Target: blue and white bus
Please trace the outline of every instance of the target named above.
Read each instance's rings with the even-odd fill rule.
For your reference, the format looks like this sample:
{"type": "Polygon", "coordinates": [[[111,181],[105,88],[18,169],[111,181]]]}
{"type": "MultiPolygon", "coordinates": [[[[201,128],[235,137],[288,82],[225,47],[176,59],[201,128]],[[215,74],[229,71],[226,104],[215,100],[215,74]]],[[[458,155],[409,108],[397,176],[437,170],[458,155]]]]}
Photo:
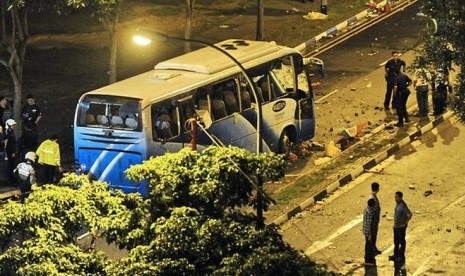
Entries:
{"type": "Polygon", "coordinates": [[[231,39],[214,44],[226,51],[241,63],[252,80],[253,84],[247,82],[240,69],[229,57],[210,46],[158,63],[153,70],[101,88],[82,95],[77,105],[74,124],[75,165],[77,170],[88,175],[93,179],[107,182],[113,188],[121,189],[125,192],[138,192],[145,196],[148,192],[145,183],[134,183],[126,179],[124,171],[134,164],[139,164],[150,157],[178,151],[183,148],[190,146],[191,138],[189,123],[194,114],[199,114],[205,127],[197,130],[198,150],[212,144],[214,139],[225,145],[233,145],[255,152],[257,145],[257,111],[260,104],[262,111],[262,128],[263,150],[283,153],[287,153],[291,144],[313,138],[315,131],[314,101],[311,84],[309,69],[300,53],[292,48],[280,46],[273,42],[238,40],[231,39]],[[255,87],[258,103],[252,93],[251,84],[255,87]]]}

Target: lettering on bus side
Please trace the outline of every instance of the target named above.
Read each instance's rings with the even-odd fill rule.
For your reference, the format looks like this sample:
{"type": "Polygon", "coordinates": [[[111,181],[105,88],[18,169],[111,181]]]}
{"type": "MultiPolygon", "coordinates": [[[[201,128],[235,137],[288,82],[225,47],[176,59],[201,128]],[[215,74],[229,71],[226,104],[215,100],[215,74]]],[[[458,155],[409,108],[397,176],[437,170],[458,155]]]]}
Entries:
{"type": "Polygon", "coordinates": [[[275,112],[279,112],[285,108],[286,104],[287,103],[283,100],[279,100],[281,101],[278,101],[273,105],[272,110],[275,112]]]}

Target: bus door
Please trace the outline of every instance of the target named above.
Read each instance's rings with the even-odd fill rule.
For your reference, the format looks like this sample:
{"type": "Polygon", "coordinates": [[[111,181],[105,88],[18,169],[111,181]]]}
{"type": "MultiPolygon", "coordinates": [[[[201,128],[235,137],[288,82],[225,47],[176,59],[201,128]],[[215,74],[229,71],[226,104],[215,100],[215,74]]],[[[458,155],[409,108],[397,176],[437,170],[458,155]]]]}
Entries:
{"type": "Polygon", "coordinates": [[[303,67],[304,66],[297,66],[297,69],[301,68],[300,72],[297,76],[297,88],[298,94],[306,95],[306,97],[298,99],[298,111],[296,115],[298,122],[299,131],[297,133],[297,141],[304,141],[313,138],[315,134],[315,119],[314,100],[312,88],[311,83],[311,74],[310,74],[307,66],[303,67]]]}

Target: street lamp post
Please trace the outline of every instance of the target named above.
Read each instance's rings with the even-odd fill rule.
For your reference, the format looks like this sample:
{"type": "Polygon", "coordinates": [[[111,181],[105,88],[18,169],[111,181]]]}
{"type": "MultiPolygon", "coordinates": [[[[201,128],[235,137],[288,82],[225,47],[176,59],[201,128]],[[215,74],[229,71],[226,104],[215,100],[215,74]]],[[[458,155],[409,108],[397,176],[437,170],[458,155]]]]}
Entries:
{"type": "MultiPolygon", "coordinates": [[[[255,99],[257,110],[257,140],[256,153],[258,154],[262,152],[263,148],[261,136],[262,122],[262,108],[259,101],[258,93],[252,80],[246,70],[238,60],[225,50],[211,43],[200,40],[167,36],[156,32],[155,31],[139,30],[140,35],[133,36],[133,41],[138,44],[144,46],[150,44],[152,36],[156,40],[164,42],[171,40],[196,43],[210,47],[222,53],[235,63],[250,85],[251,91],[255,99]]],[[[257,180],[258,191],[257,192],[257,227],[262,228],[264,227],[263,209],[263,200],[262,181],[262,177],[258,175],[257,180]]]]}

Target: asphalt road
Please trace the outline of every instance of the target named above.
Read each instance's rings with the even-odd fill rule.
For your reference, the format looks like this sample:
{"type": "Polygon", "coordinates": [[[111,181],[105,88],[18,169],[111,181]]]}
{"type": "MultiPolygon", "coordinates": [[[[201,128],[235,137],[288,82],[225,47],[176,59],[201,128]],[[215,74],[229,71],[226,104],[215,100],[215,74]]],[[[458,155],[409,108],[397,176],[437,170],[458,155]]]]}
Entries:
{"type": "Polygon", "coordinates": [[[402,10],[387,18],[379,23],[341,43],[330,50],[316,56],[325,62],[326,78],[321,81],[321,87],[316,90],[324,94],[339,89],[348,83],[352,82],[377,69],[385,61],[391,56],[391,52],[394,50],[404,53],[413,49],[420,45],[426,35],[426,25],[427,21],[425,17],[416,16],[421,6],[420,1],[402,10]]]}
{"type": "Polygon", "coordinates": [[[394,193],[401,190],[404,194],[404,199],[413,213],[413,217],[407,230],[406,273],[410,275],[463,275],[465,268],[463,261],[465,254],[465,181],[462,174],[465,157],[465,127],[452,118],[385,161],[372,170],[380,173],[373,174],[367,173],[326,199],[323,203],[316,205],[282,226],[285,240],[296,248],[304,251],[312,258],[327,265],[330,269],[355,275],[391,275],[395,272],[393,263],[388,261],[388,256],[392,254],[393,245],[392,220],[395,203],[394,193]],[[362,214],[368,198],[371,182],[380,182],[381,188],[379,195],[382,212],[377,246],[384,252],[377,257],[378,267],[367,270],[360,265],[363,261],[364,239],[361,229],[362,214]],[[432,195],[424,196],[426,191],[431,191],[432,195]]]}

